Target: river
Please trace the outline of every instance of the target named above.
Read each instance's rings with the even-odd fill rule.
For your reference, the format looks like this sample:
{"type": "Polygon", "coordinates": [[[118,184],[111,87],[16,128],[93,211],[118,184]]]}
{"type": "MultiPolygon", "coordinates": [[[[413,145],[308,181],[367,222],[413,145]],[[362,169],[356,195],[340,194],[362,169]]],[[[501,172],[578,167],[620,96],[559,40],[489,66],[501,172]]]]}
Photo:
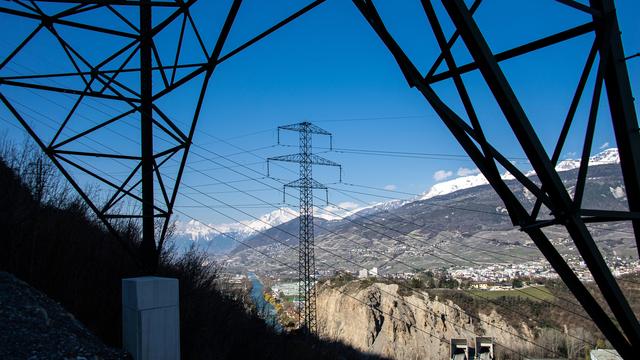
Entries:
{"type": "Polygon", "coordinates": [[[269,324],[275,328],[275,330],[279,332],[283,330],[277,319],[277,314],[275,309],[272,304],[265,300],[263,295],[264,287],[260,280],[255,273],[249,272],[248,277],[252,284],[251,297],[255,304],[258,309],[266,308],[266,316],[264,320],[269,324]]]}

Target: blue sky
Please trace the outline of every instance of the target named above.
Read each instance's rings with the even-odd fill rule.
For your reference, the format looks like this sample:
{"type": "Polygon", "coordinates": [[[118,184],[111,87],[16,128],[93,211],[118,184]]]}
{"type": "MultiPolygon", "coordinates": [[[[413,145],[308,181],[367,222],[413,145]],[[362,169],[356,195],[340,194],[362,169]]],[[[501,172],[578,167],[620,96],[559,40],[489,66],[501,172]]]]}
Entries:
{"type": "MultiPolygon", "coordinates": [[[[267,167],[260,158],[296,152],[297,134],[283,134],[282,141],[286,146],[276,146],[276,126],[308,120],[334,133],[334,148],[460,155],[463,151],[417,91],[409,88],[393,59],[350,1],[328,0],[324,4],[219,66],[210,84],[195,139],[196,146],[185,175],[184,195],[179,201],[180,209],[203,221],[219,223],[260,215],[270,210],[267,205],[236,190],[241,189],[273,205],[283,200],[281,192],[255,181],[234,182],[263,176],[267,167]],[[216,207],[230,217],[201,208],[186,196],[216,207]],[[233,181],[235,189],[225,185],[196,186],[211,184],[214,180],[233,181]],[[233,206],[241,205],[245,213],[227,208],[213,197],[233,206]],[[212,153],[232,156],[208,161],[199,156],[213,157],[212,153]],[[236,154],[247,149],[258,149],[251,153],[236,154]]],[[[553,146],[593,38],[590,34],[527,56],[501,63],[547,150],[553,146]]],[[[493,51],[498,52],[589,21],[589,16],[552,1],[495,1],[484,2],[475,16],[493,51]]],[[[435,173],[456,175],[460,168],[475,169],[473,163],[462,157],[435,156],[418,158],[325,152],[321,155],[343,164],[343,182],[414,193],[423,192],[436,182],[435,173]]],[[[377,1],[377,5],[387,26],[422,72],[426,72],[439,52],[418,1],[377,1]]],[[[243,3],[223,54],[304,5],[306,1],[272,1],[247,0],[243,3]]],[[[519,160],[523,155],[478,73],[464,76],[490,140],[526,170],[527,165],[519,160]]],[[[54,69],[61,72],[68,67],[61,51],[50,38],[42,36],[7,68],[2,70],[2,76],[54,69]]],[[[55,104],[69,100],[57,95],[46,94],[49,100],[2,86],[0,90],[20,102],[38,127],[38,117],[60,118],[64,111],[55,104]]],[[[617,1],[625,51],[628,55],[640,51],[640,28],[637,22],[640,6],[635,0],[617,1]]],[[[210,50],[229,2],[203,2],[194,8],[194,19],[203,30],[203,37],[210,50]]],[[[186,124],[200,78],[160,103],[167,112],[186,124]]],[[[26,21],[2,15],[1,58],[36,25],[26,21]]],[[[564,157],[580,151],[588,109],[584,100],[564,152],[564,157]]],[[[602,145],[615,146],[605,100],[602,104],[594,145],[594,153],[602,145]]],[[[75,34],[68,33],[76,45],[90,55],[97,43],[103,51],[122,44],[79,32],[75,34]]],[[[137,139],[135,131],[124,128],[101,134],[101,140],[121,149],[134,151],[135,143],[122,138],[137,139]]],[[[357,199],[332,190],[329,197],[332,203],[355,202],[359,205],[385,200],[381,197],[353,194],[357,199]]],[[[435,85],[439,94],[457,111],[461,108],[449,82],[435,85]]],[[[639,93],[640,58],[628,61],[633,93],[639,93]]],[[[298,170],[291,164],[273,168],[272,175],[293,181],[298,170]]],[[[197,61],[200,57],[195,39],[187,36],[184,58],[197,61]]],[[[330,183],[339,180],[335,169],[316,169],[318,180],[330,183]]],[[[167,31],[158,46],[171,57],[169,45],[175,42],[175,32],[167,31]]],[[[20,139],[23,134],[3,120],[0,125],[9,138],[20,139]]],[[[459,42],[453,49],[459,65],[471,59],[459,42]]],[[[408,196],[334,184],[333,187],[399,197],[408,196]]],[[[452,31],[441,5],[435,4],[447,35],[452,31]]],[[[115,174],[122,170],[107,163],[95,162],[105,172],[115,174]]],[[[101,118],[96,106],[84,109],[87,118],[101,118]]],[[[314,142],[322,153],[329,142],[318,137],[314,142]]],[[[269,179],[260,180],[279,189],[280,183],[269,179]]],[[[91,21],[110,23],[96,14],[91,21]]],[[[586,99],[591,95],[591,78],[585,94],[586,99]]],[[[124,107],[111,103],[110,112],[124,107]]],[[[0,117],[11,119],[3,108],[0,117]]],[[[290,197],[286,201],[295,206],[295,199],[290,197]]]]}

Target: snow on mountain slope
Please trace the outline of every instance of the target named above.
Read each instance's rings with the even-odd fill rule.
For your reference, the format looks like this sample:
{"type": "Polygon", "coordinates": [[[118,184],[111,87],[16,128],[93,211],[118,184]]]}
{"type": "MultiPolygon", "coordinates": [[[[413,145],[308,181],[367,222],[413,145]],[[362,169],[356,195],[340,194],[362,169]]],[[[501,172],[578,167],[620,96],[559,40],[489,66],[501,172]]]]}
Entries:
{"type": "Polygon", "coordinates": [[[217,224],[204,224],[196,220],[190,220],[186,222],[176,221],[176,235],[189,237],[192,241],[201,240],[210,240],[221,233],[233,234],[235,237],[246,238],[254,234],[255,232],[262,231],[289,221],[297,217],[297,211],[287,208],[282,208],[263,215],[259,219],[242,221],[237,223],[217,224]]]}
{"type": "MultiPolygon", "coordinates": [[[[184,222],[176,221],[176,235],[185,236],[194,241],[201,240],[210,241],[221,232],[232,234],[236,238],[243,239],[270,228],[287,222],[294,219],[298,216],[298,211],[288,208],[282,208],[263,215],[259,219],[242,221],[238,223],[218,224],[203,224],[195,220],[184,222]]],[[[318,208],[314,210],[315,216],[329,221],[338,220],[355,214],[359,215],[398,208],[410,202],[429,199],[434,197],[449,194],[461,190],[488,184],[487,180],[481,173],[476,175],[464,176],[435,184],[427,191],[414,199],[402,200],[393,200],[358,208],[356,204],[347,205],[343,204],[339,207],[331,206],[324,208],[318,208]]],[[[589,165],[616,164],[620,162],[617,149],[611,148],[589,157],[589,165]]],[[[556,171],[566,171],[578,168],[580,164],[580,159],[566,159],[557,164],[556,171]]],[[[512,174],[506,173],[502,175],[502,179],[513,179],[512,174]]],[[[526,176],[536,175],[534,171],[529,171],[526,176]]]]}
{"type": "Polygon", "coordinates": [[[411,202],[415,201],[415,199],[402,200],[401,198],[396,200],[392,200],[388,201],[380,202],[362,207],[355,210],[348,214],[348,216],[355,215],[353,214],[363,215],[376,212],[393,210],[411,202]]]}
{"type": "MultiPolygon", "coordinates": [[[[606,164],[619,164],[620,160],[617,148],[611,148],[603,151],[590,157],[589,160],[589,166],[592,166],[606,164]]],[[[566,171],[574,169],[579,168],[581,161],[580,159],[567,159],[560,162],[556,167],[556,171],[566,171]]]]}
{"type": "Polygon", "coordinates": [[[211,227],[212,225],[203,224],[196,220],[190,220],[186,222],[180,221],[176,221],[175,226],[175,234],[188,237],[190,240],[195,241],[199,239],[210,240],[217,232],[211,227]]]}
{"type": "Polygon", "coordinates": [[[275,226],[285,223],[298,217],[298,211],[288,208],[280,208],[269,213],[262,215],[259,219],[243,221],[235,224],[229,224],[228,226],[242,229],[245,232],[249,235],[251,235],[258,231],[262,231],[275,226]]]}
{"type": "MultiPolygon", "coordinates": [[[[176,228],[175,233],[177,236],[186,237],[193,241],[203,240],[209,241],[221,233],[229,234],[238,239],[245,239],[257,233],[290,221],[298,217],[298,211],[290,208],[280,208],[261,216],[257,219],[241,221],[236,223],[216,224],[204,224],[196,220],[190,220],[186,222],[176,221],[176,228]]],[[[316,217],[331,221],[343,218],[344,214],[349,215],[353,210],[345,211],[346,205],[340,208],[332,207],[321,209],[316,208],[314,212],[316,217]]]]}
{"type": "MultiPolygon", "coordinates": [[[[432,198],[436,196],[445,195],[460,190],[488,184],[487,179],[481,174],[466,176],[435,184],[417,200],[424,200],[432,198]]],[[[589,166],[608,164],[619,164],[620,162],[617,148],[611,148],[589,157],[589,166]]],[[[567,171],[579,168],[580,164],[580,159],[566,159],[557,164],[556,169],[558,172],[567,171]]],[[[513,179],[512,174],[506,173],[502,175],[502,179],[513,179]]],[[[535,171],[531,171],[526,174],[528,176],[535,175],[535,171]]]]}
{"type": "Polygon", "coordinates": [[[426,192],[418,199],[420,200],[424,200],[443,195],[455,192],[460,190],[474,187],[482,185],[488,184],[487,179],[481,174],[476,174],[478,175],[473,175],[461,177],[451,180],[435,184],[426,192]]]}

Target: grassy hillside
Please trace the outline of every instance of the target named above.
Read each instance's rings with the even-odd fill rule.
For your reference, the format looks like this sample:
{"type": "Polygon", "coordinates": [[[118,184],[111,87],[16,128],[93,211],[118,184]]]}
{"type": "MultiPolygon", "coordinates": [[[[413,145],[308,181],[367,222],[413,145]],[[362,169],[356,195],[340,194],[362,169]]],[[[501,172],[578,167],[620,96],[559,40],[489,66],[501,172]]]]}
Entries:
{"type": "Polygon", "coordinates": [[[513,297],[527,299],[538,302],[543,301],[554,301],[556,297],[543,286],[531,286],[515,290],[469,290],[468,293],[486,299],[494,300],[503,297],[513,297]]]}

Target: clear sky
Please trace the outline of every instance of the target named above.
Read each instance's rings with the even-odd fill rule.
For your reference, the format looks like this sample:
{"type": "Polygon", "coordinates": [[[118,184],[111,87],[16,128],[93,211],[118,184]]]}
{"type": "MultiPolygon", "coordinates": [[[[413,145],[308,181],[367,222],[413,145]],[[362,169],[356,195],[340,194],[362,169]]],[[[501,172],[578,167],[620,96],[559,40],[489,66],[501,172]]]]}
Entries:
{"type": "MultiPolygon", "coordinates": [[[[422,193],[438,180],[453,178],[475,168],[451,135],[418,92],[409,88],[392,57],[349,0],[328,0],[309,13],[218,66],[210,84],[195,138],[196,145],[187,169],[178,208],[203,221],[218,223],[232,222],[230,218],[200,207],[186,196],[215,207],[235,219],[249,219],[274,209],[237,189],[275,205],[282,200],[282,193],[266,185],[246,178],[265,177],[266,165],[262,158],[296,152],[297,134],[282,134],[282,143],[289,146],[276,146],[276,127],[308,120],[334,134],[334,148],[430,154],[434,156],[387,156],[326,151],[327,141],[322,138],[313,138],[320,154],[343,165],[343,182],[411,193],[422,193]],[[230,209],[213,198],[241,208],[245,213],[230,209]],[[204,186],[219,181],[233,184],[204,186]],[[227,156],[216,159],[214,153],[227,156]]],[[[501,64],[547,149],[552,150],[593,38],[591,34],[501,64]]],[[[485,0],[475,16],[494,53],[588,22],[590,16],[552,1],[523,1],[485,0]]],[[[419,1],[384,1],[376,1],[386,25],[424,74],[439,53],[419,1]]],[[[307,1],[274,1],[246,0],[242,5],[223,54],[303,6],[307,1]]],[[[527,170],[523,155],[477,71],[464,77],[490,140],[519,166],[527,170]]],[[[15,61],[0,72],[4,76],[48,71],[61,72],[69,69],[68,61],[51,36],[39,34],[15,61]]],[[[3,85],[0,91],[17,101],[38,130],[49,133],[41,121],[61,121],[63,107],[68,107],[68,97],[41,92],[21,92],[3,85]]],[[[624,0],[616,2],[626,55],[640,51],[640,27],[637,20],[640,9],[638,1],[624,0]]],[[[201,1],[192,12],[210,51],[229,2],[201,1]]],[[[36,26],[33,22],[1,14],[1,59],[36,26]]],[[[179,122],[186,124],[197,94],[197,80],[159,104],[179,122]]],[[[123,45],[108,38],[60,27],[61,34],[68,35],[87,56],[123,45]]],[[[588,108],[583,100],[562,157],[571,157],[580,152],[588,108]]],[[[130,127],[123,126],[96,139],[125,151],[135,149],[135,141],[140,136],[130,127]]],[[[594,144],[594,151],[615,145],[605,99],[602,103],[594,144]]],[[[355,203],[360,206],[386,198],[330,191],[331,203],[355,203]]],[[[178,28],[172,27],[157,42],[164,61],[170,62],[178,28]]],[[[640,93],[640,57],[628,61],[633,93],[640,93]]],[[[192,32],[187,34],[183,59],[197,61],[201,56],[192,32]]],[[[1,127],[11,139],[21,139],[24,135],[6,121],[12,119],[4,108],[0,110],[1,127]]],[[[272,168],[272,176],[293,181],[298,175],[294,163],[272,168]]],[[[434,87],[455,110],[461,109],[449,82],[434,87]]],[[[332,183],[332,187],[402,198],[411,196],[332,183]]],[[[339,181],[335,169],[317,170],[318,181],[329,183],[339,181]]],[[[121,176],[121,167],[96,161],[95,165],[113,176],[121,176]]],[[[471,60],[460,42],[453,48],[459,65],[471,60]]],[[[82,109],[88,122],[105,117],[93,106],[82,109]]],[[[448,37],[452,28],[440,3],[435,5],[448,37]]],[[[111,25],[116,19],[94,14],[91,20],[111,25]]],[[[261,178],[263,183],[280,188],[280,182],[261,178]]],[[[126,108],[112,103],[108,113],[126,108]]],[[[591,97],[593,75],[584,95],[591,97]]],[[[78,130],[89,125],[80,123],[72,125],[78,130]]],[[[159,20],[164,16],[160,11],[153,15],[159,20]]],[[[286,202],[295,205],[295,198],[289,197],[286,202]]],[[[158,73],[153,81],[161,81],[158,73]]]]}

